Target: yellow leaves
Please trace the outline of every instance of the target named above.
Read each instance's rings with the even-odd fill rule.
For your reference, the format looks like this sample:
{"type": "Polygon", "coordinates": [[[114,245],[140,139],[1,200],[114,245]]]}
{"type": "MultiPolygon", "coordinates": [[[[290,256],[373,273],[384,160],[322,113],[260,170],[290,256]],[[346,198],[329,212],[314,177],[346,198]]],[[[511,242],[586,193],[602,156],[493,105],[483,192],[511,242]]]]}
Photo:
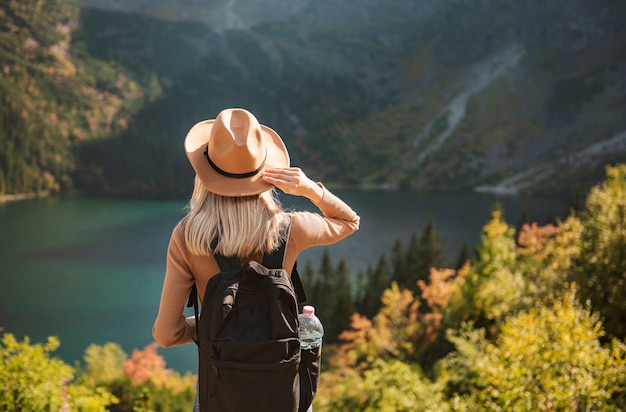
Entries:
{"type": "Polygon", "coordinates": [[[483,228],[483,232],[481,236],[481,240],[478,246],[479,258],[479,263],[483,266],[480,271],[485,275],[489,275],[500,267],[510,265],[515,259],[514,228],[509,226],[503,219],[499,210],[493,210],[491,219],[483,228]]]}
{"type": "Polygon", "coordinates": [[[469,369],[460,376],[472,376],[472,395],[465,398],[467,404],[486,405],[488,401],[510,410],[547,410],[544,405],[552,405],[552,410],[575,410],[579,404],[596,405],[605,404],[619,388],[614,384],[626,378],[624,358],[626,345],[614,339],[609,346],[601,346],[599,339],[602,335],[601,324],[598,317],[579,305],[576,298],[576,291],[573,287],[550,305],[541,305],[510,317],[501,325],[498,337],[494,343],[487,341],[483,335],[475,336],[470,328],[452,339],[459,352],[449,357],[448,366],[460,365],[469,369]]]}
{"type": "MultiPolygon", "coordinates": [[[[447,403],[443,399],[440,384],[432,382],[422,376],[421,372],[417,366],[396,360],[384,360],[378,359],[373,363],[371,368],[360,375],[351,370],[340,378],[335,375],[330,376],[331,382],[326,385],[326,389],[319,392],[314,405],[315,411],[348,412],[356,411],[369,412],[445,412],[449,410],[447,403]]],[[[325,381],[329,375],[324,375],[325,381]]]]}
{"type": "Polygon", "coordinates": [[[123,371],[124,363],[127,359],[127,355],[120,346],[111,342],[101,345],[92,344],[85,350],[84,359],[86,366],[82,376],[84,380],[92,385],[103,383],[109,383],[124,376],[123,371]]]}
{"type": "Polygon", "coordinates": [[[504,236],[510,236],[513,232],[513,228],[508,226],[502,217],[502,212],[499,210],[495,210],[491,212],[491,219],[483,228],[483,232],[489,239],[493,239],[504,236]]]}
{"type": "Polygon", "coordinates": [[[391,287],[385,290],[381,299],[383,305],[379,313],[375,319],[384,319],[385,324],[392,325],[395,323],[409,323],[417,320],[417,310],[419,306],[419,301],[417,301],[410,290],[406,289],[400,289],[396,282],[392,282],[391,287]],[[402,319],[407,319],[404,321],[400,320],[402,319]]]}
{"type": "Polygon", "coordinates": [[[607,178],[602,184],[592,189],[586,201],[586,208],[580,215],[579,248],[573,268],[575,278],[582,286],[581,293],[582,297],[590,300],[594,308],[601,311],[607,331],[615,336],[626,337],[626,326],[623,321],[623,314],[626,310],[626,290],[623,286],[626,281],[626,164],[606,168],[607,178]]]}
{"type": "Polygon", "coordinates": [[[51,173],[47,171],[44,171],[41,176],[42,178],[43,189],[46,191],[50,190],[51,191],[56,191],[60,190],[60,185],[51,173]]]}
{"type": "Polygon", "coordinates": [[[108,405],[115,402],[116,398],[106,391],[86,387],[72,382],[75,372],[73,368],[57,358],[51,357],[50,353],[59,348],[59,340],[55,337],[49,337],[46,343],[31,344],[27,337],[21,343],[11,334],[4,334],[0,348],[0,387],[2,391],[0,398],[0,410],[6,411],[25,410],[35,411],[44,410],[60,410],[63,403],[70,401],[69,405],[70,411],[86,410],[95,411],[105,411],[108,405]],[[65,388],[69,389],[70,399],[64,392],[65,388]],[[90,405],[89,408],[81,408],[81,405],[90,405]]]}
{"type": "Polygon", "coordinates": [[[391,288],[385,290],[381,299],[383,304],[379,312],[374,319],[374,324],[379,347],[383,350],[395,356],[402,358],[406,358],[412,355],[415,350],[415,344],[422,329],[419,320],[419,300],[415,299],[411,291],[407,290],[400,290],[396,282],[393,282],[391,288]]]}
{"type": "Polygon", "coordinates": [[[339,339],[343,342],[338,346],[333,358],[333,366],[340,367],[357,366],[362,363],[368,364],[379,358],[392,357],[402,359],[411,359],[422,349],[435,340],[441,326],[443,315],[453,294],[460,290],[460,285],[469,271],[469,262],[458,273],[452,269],[431,269],[429,283],[419,281],[419,286],[422,292],[422,298],[426,300],[429,309],[420,314],[420,301],[409,289],[400,289],[395,281],[390,288],[385,290],[381,298],[382,306],[373,321],[356,313],[352,315],[350,328],[340,334],[339,339]]]}
{"type": "Polygon", "coordinates": [[[514,309],[523,304],[522,298],[527,288],[527,283],[525,278],[518,271],[512,272],[507,268],[501,268],[496,271],[487,279],[479,285],[475,292],[476,306],[480,311],[482,315],[491,320],[499,320],[506,316],[514,309]]]}
{"type": "Polygon", "coordinates": [[[575,259],[579,256],[581,249],[581,244],[580,239],[583,227],[580,219],[574,216],[569,216],[565,221],[560,223],[559,228],[559,232],[551,242],[547,242],[545,249],[546,259],[549,266],[563,273],[570,269],[575,259]]]}

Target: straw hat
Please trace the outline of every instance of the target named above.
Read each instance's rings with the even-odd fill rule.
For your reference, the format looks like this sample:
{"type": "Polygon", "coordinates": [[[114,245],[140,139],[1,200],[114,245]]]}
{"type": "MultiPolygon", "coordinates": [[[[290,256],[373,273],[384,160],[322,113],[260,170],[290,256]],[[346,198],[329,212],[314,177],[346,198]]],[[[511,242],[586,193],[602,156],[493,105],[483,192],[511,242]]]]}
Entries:
{"type": "Polygon", "coordinates": [[[221,111],[215,119],[202,121],[194,125],[187,134],[184,145],[187,156],[198,177],[207,190],[218,195],[233,197],[255,195],[271,189],[273,186],[261,180],[261,172],[266,169],[277,167],[288,167],[290,163],[288,152],[280,136],[272,129],[259,123],[253,114],[244,109],[233,108],[221,111]]]}

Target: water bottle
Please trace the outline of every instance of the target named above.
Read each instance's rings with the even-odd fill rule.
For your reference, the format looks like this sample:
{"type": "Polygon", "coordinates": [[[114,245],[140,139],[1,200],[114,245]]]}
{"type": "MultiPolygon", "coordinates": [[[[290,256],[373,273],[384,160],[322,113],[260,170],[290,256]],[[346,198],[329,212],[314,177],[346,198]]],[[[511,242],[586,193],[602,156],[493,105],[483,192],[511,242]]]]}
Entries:
{"type": "Polygon", "coordinates": [[[299,337],[302,349],[310,349],[315,348],[321,345],[324,330],[321,322],[317,316],[315,316],[315,307],[308,305],[304,306],[301,314],[299,314],[299,328],[300,332],[299,337]]]}

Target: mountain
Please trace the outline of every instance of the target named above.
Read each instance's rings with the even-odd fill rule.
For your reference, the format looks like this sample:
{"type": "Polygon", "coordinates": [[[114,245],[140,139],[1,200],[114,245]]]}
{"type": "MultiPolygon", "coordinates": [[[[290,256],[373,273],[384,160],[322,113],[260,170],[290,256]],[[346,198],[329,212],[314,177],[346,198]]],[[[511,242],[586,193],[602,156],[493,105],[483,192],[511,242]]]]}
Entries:
{"type": "Polygon", "coordinates": [[[73,189],[73,176],[77,167],[76,147],[82,140],[104,138],[124,128],[128,120],[143,100],[141,88],[130,79],[125,70],[98,59],[91,58],[80,44],[73,43],[73,33],[79,23],[79,9],[74,2],[66,0],[52,0],[43,2],[1,2],[0,7],[0,202],[4,194],[22,194],[32,192],[46,192],[73,189]]]}
{"type": "Polygon", "coordinates": [[[148,95],[126,125],[98,139],[83,139],[75,145],[78,161],[72,182],[82,191],[111,195],[181,195],[188,191],[191,172],[181,148],[184,135],[195,122],[214,117],[223,107],[244,106],[281,134],[291,152],[293,162],[333,187],[427,189],[471,189],[508,193],[529,190],[553,193],[583,190],[602,177],[604,164],[626,161],[626,4],[618,0],[552,0],[519,2],[511,0],[364,0],[354,3],[325,0],[309,1],[197,0],[83,0],[79,23],[73,31],[73,44],[82,46],[92,60],[116,65],[148,95]]]}

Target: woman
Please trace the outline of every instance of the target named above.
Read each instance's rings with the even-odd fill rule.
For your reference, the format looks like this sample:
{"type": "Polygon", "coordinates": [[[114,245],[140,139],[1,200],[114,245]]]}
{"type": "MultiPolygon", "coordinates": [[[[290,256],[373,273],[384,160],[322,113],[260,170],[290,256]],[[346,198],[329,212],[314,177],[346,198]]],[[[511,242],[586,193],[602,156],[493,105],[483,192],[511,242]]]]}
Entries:
{"type": "Polygon", "coordinates": [[[208,280],[221,271],[213,255],[236,256],[242,261],[253,260],[261,262],[264,253],[274,251],[286,237],[283,269],[291,273],[299,253],[310,247],[335,243],[357,230],[359,226],[359,216],[346,204],[330,192],[320,183],[313,182],[299,168],[289,167],[289,157],[286,147],[277,133],[267,126],[261,125],[251,113],[243,109],[225,109],[214,119],[201,122],[192,127],[185,139],[185,149],[190,162],[196,173],[195,186],[186,215],[173,230],[168,249],[166,271],[159,310],[153,329],[153,335],[159,346],[166,347],[194,342],[196,331],[194,317],[185,318],[183,311],[192,286],[196,286],[201,302],[208,280]],[[308,212],[287,212],[282,209],[275,195],[274,186],[288,194],[306,197],[318,207],[324,215],[308,212]]]}

